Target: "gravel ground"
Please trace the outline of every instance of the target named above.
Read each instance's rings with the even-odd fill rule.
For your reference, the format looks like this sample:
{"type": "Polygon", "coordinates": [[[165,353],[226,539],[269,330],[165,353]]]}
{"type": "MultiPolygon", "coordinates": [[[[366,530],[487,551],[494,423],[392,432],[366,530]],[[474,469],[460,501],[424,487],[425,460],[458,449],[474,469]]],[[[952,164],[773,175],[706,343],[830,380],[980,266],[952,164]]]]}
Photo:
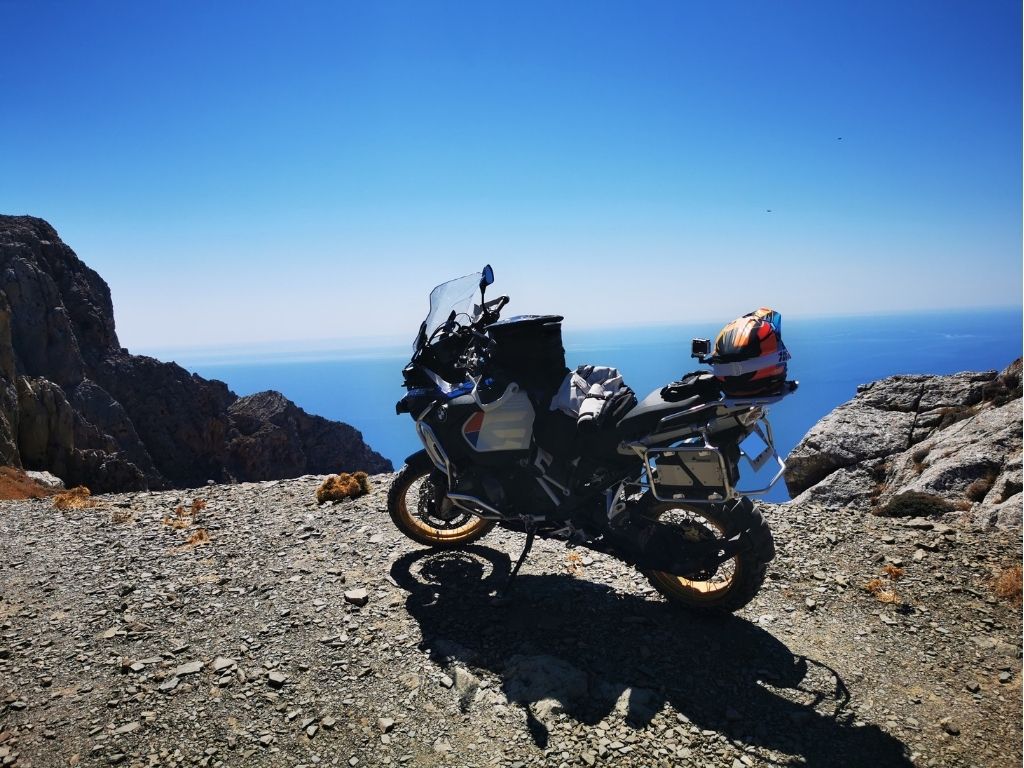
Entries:
{"type": "Polygon", "coordinates": [[[419,548],[397,534],[384,510],[387,474],[364,499],[318,508],[312,497],[320,478],[165,492],[101,496],[94,507],[60,512],[47,500],[0,502],[0,765],[5,766],[132,765],[266,766],[590,766],[1019,766],[1021,762],[1021,607],[994,598],[990,575],[1021,560],[1020,531],[978,531],[953,523],[895,521],[805,505],[766,508],[779,551],[762,594],[738,616],[714,619],[691,616],[671,608],[631,569],[605,556],[538,541],[509,601],[498,604],[488,596],[521,548],[522,536],[495,531],[465,554],[440,554],[419,548]],[[177,516],[197,497],[207,503],[193,515],[177,516]],[[887,563],[903,568],[902,579],[882,575],[887,563]],[[882,578],[878,596],[863,588],[874,577],[882,578]]]}

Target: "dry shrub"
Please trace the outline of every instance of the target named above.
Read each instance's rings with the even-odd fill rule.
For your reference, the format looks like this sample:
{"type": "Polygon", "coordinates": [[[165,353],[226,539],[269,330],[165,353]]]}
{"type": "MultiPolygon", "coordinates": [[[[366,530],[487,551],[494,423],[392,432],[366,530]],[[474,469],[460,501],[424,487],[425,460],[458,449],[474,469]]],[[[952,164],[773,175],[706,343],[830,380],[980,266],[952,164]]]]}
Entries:
{"type": "Polygon", "coordinates": [[[869,502],[872,507],[877,507],[879,498],[888,488],[888,484],[883,482],[884,483],[875,483],[869,491],[869,502]]]}
{"type": "Polygon", "coordinates": [[[1014,399],[1020,399],[1022,395],[1022,361],[1018,358],[992,381],[985,387],[983,397],[985,401],[993,402],[996,407],[1004,405],[1014,399]]]}
{"type": "Polygon", "coordinates": [[[345,473],[330,476],[324,480],[316,492],[317,503],[321,505],[329,501],[336,502],[350,498],[356,498],[368,494],[371,490],[367,474],[361,470],[351,474],[345,473]]]}
{"type": "Polygon", "coordinates": [[[922,474],[925,468],[925,461],[930,451],[930,447],[920,447],[911,454],[912,466],[914,472],[919,475],[922,474]]]}
{"type": "Polygon", "coordinates": [[[164,516],[162,523],[176,530],[180,530],[188,528],[195,520],[199,512],[206,508],[206,502],[201,499],[195,499],[187,509],[180,503],[176,508],[173,515],[164,516]]]}
{"type": "Polygon", "coordinates": [[[995,482],[996,476],[993,472],[989,472],[985,476],[974,481],[966,489],[965,494],[967,498],[974,502],[979,502],[983,501],[995,482]]]}
{"type": "Polygon", "coordinates": [[[992,579],[992,588],[997,597],[1020,604],[1024,593],[1024,572],[1021,565],[1016,565],[1003,570],[992,579]]]}
{"type": "Polygon", "coordinates": [[[182,530],[192,524],[197,512],[205,507],[207,503],[200,499],[196,499],[187,510],[180,503],[174,510],[174,515],[164,515],[164,525],[168,525],[177,530],[182,530]],[[201,506],[197,507],[197,501],[201,506]]]}
{"type": "Polygon", "coordinates": [[[885,565],[883,569],[884,573],[893,581],[897,581],[902,578],[905,572],[904,569],[895,565],[890,563],[885,565]]]}
{"type": "Polygon", "coordinates": [[[205,544],[210,542],[210,536],[205,528],[198,528],[192,533],[186,541],[186,545],[195,546],[205,544]]]}
{"type": "Polygon", "coordinates": [[[881,507],[874,510],[875,514],[885,517],[923,517],[938,516],[954,510],[956,506],[947,500],[932,494],[915,491],[909,491],[896,495],[881,507]]]}
{"type": "Polygon", "coordinates": [[[114,508],[111,513],[111,521],[116,524],[120,524],[129,523],[134,521],[134,515],[131,509],[121,508],[114,508]]]}
{"type": "Polygon", "coordinates": [[[573,576],[579,576],[584,570],[583,558],[578,552],[570,552],[567,556],[567,569],[573,576]]]}
{"type": "Polygon", "coordinates": [[[904,573],[903,569],[892,564],[887,564],[883,569],[883,577],[874,577],[865,584],[864,589],[880,602],[887,604],[897,604],[901,603],[898,593],[892,586],[893,582],[897,581],[903,577],[904,573]]]}
{"type": "Polygon", "coordinates": [[[86,486],[78,486],[67,491],[56,494],[53,498],[53,505],[56,509],[63,510],[80,509],[90,507],[95,505],[95,500],[91,498],[91,492],[86,486]]]}
{"type": "Polygon", "coordinates": [[[971,417],[977,412],[976,406],[960,405],[946,407],[939,410],[940,421],[937,429],[941,430],[953,424],[971,417]]]}

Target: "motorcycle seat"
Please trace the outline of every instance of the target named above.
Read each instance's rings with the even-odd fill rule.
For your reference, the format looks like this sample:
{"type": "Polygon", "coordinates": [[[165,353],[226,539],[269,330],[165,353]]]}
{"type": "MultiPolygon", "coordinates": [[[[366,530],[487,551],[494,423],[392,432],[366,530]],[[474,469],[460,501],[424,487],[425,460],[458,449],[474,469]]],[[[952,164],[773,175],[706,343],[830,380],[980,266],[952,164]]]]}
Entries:
{"type": "MultiPolygon", "coordinates": [[[[709,398],[705,392],[696,392],[688,397],[678,399],[673,395],[671,400],[665,400],[665,389],[660,389],[652,392],[626,414],[616,427],[621,439],[633,439],[653,432],[661,420],[667,416],[692,408],[704,402],[709,402],[716,398],[709,398]]],[[[682,425],[689,422],[698,423],[708,419],[709,415],[707,409],[694,414],[689,418],[680,418],[677,424],[682,425]]]]}

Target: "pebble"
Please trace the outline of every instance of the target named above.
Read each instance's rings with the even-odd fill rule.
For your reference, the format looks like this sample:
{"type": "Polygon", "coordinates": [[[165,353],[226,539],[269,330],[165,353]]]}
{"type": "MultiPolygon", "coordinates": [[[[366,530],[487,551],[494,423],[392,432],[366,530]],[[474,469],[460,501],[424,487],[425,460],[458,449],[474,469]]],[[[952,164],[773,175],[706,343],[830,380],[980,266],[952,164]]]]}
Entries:
{"type": "Polygon", "coordinates": [[[172,676],[182,677],[200,672],[204,666],[204,662],[200,661],[195,661],[180,665],[173,670],[172,676]]]}
{"type": "Polygon", "coordinates": [[[365,588],[356,588],[358,589],[349,590],[344,592],[344,598],[346,602],[358,606],[365,606],[368,602],[369,597],[368,592],[365,588]]]}
{"type": "Polygon", "coordinates": [[[267,682],[270,687],[276,689],[282,688],[288,679],[288,676],[277,670],[272,670],[268,675],[267,682]]]}
{"type": "Polygon", "coordinates": [[[903,523],[904,527],[920,530],[930,530],[936,526],[932,521],[925,518],[911,518],[903,523]]]}

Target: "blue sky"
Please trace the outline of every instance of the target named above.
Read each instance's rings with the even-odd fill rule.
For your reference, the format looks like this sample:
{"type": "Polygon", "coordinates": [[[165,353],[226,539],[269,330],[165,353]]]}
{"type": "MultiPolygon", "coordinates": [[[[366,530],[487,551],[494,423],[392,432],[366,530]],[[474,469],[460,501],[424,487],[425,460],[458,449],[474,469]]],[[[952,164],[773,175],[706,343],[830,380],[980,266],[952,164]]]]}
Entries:
{"type": "Polygon", "coordinates": [[[0,142],[5,150],[0,185],[0,212],[42,215],[112,287],[121,343],[137,348],[413,334],[433,285],[491,262],[518,312],[560,312],[575,326],[726,320],[763,303],[795,315],[1021,304],[1021,3],[916,2],[362,3],[0,2],[5,44],[0,50],[0,142]]]}

